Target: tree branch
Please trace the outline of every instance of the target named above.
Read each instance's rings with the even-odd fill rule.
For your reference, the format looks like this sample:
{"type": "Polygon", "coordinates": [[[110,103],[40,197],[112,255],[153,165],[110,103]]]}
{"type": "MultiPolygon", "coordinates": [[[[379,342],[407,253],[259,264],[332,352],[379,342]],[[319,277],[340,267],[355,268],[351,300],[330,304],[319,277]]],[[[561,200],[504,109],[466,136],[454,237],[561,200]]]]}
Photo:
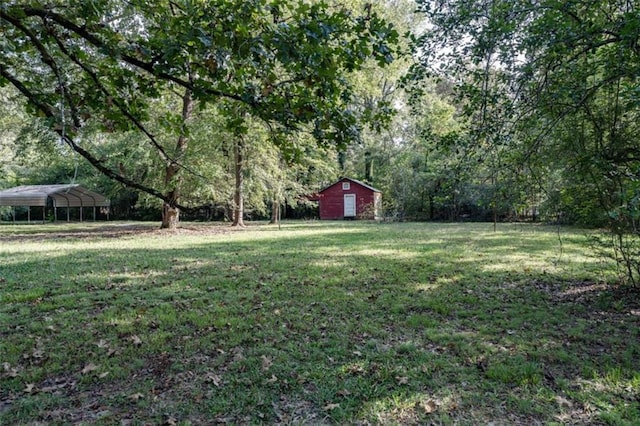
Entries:
{"type": "MultiPolygon", "coordinates": [[[[95,47],[103,49],[127,63],[160,79],[173,82],[191,91],[195,91],[194,83],[180,78],[171,74],[159,71],[156,68],[157,62],[145,62],[128,53],[107,44],[94,34],[87,30],[86,26],[80,26],[63,17],[52,10],[34,7],[21,7],[14,7],[27,17],[40,17],[45,23],[50,21],[55,23],[88,42],[95,47]]],[[[250,102],[242,96],[209,88],[204,88],[203,92],[211,96],[217,97],[221,97],[257,106],[255,103],[250,102]]],[[[21,21],[2,9],[0,9],[0,17],[15,25],[21,21]]]]}

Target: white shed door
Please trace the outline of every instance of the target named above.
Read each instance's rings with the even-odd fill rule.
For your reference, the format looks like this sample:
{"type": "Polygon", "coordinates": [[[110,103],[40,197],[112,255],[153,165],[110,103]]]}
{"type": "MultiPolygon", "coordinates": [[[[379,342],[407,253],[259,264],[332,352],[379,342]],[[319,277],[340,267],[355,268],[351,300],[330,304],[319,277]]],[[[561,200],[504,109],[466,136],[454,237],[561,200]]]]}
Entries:
{"type": "Polygon", "coordinates": [[[355,217],[356,215],[356,195],[354,194],[345,194],[344,197],[344,217],[355,217]]]}

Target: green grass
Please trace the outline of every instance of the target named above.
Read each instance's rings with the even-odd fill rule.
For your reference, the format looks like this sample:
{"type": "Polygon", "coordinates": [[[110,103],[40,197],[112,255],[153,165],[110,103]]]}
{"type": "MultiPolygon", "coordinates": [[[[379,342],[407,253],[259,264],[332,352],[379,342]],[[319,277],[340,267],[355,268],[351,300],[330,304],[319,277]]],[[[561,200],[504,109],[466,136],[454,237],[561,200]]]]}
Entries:
{"type": "Polygon", "coordinates": [[[505,424],[640,424],[640,302],[637,294],[626,294],[603,284],[614,277],[591,255],[582,231],[567,229],[558,229],[532,225],[500,225],[495,233],[490,224],[378,224],[362,222],[289,222],[280,227],[257,225],[238,231],[222,225],[188,224],[175,233],[157,230],[154,224],[0,225],[0,424],[207,424],[218,422],[249,424],[505,424]]]}

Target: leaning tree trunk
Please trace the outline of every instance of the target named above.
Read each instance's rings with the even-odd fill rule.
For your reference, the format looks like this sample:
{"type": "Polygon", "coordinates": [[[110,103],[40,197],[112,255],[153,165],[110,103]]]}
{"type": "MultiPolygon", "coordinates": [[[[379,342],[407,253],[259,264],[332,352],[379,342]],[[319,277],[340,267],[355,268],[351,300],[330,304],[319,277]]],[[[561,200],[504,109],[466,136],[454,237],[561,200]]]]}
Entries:
{"type": "Polygon", "coordinates": [[[167,159],[167,164],[165,170],[165,175],[164,179],[165,187],[174,186],[166,194],[169,201],[163,202],[161,229],[174,229],[178,227],[179,222],[180,212],[176,205],[178,203],[179,195],[180,177],[177,176],[181,166],[179,163],[184,157],[188,143],[185,126],[187,121],[190,117],[193,109],[193,100],[191,95],[191,91],[187,89],[183,97],[182,120],[182,128],[175,147],[175,159],[167,159]]]}
{"type": "Polygon", "coordinates": [[[244,227],[245,225],[243,220],[244,210],[244,193],[243,195],[244,178],[243,174],[244,170],[244,145],[242,137],[240,137],[236,140],[235,149],[235,185],[234,200],[233,221],[232,226],[244,227]]]}

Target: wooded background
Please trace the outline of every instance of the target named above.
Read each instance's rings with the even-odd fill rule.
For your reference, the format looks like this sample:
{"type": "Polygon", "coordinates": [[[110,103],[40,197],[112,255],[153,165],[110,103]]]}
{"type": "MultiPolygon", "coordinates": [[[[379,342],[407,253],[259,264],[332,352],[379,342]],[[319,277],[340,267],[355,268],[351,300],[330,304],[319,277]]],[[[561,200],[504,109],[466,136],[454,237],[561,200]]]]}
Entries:
{"type": "MultiPolygon", "coordinates": [[[[640,215],[640,40],[640,17],[637,1],[535,1],[527,0],[342,2],[269,0],[199,2],[181,1],[146,2],[99,0],[54,2],[9,1],[0,6],[0,153],[0,188],[24,184],[79,182],[112,198],[113,217],[162,220],[164,227],[176,226],[181,214],[190,219],[227,219],[240,226],[246,218],[312,217],[313,213],[304,197],[343,176],[359,179],[383,191],[385,216],[409,220],[529,220],[607,228],[622,259],[631,259],[638,254],[638,219],[640,215]]],[[[636,273],[637,262],[626,263],[636,273]]]]}

